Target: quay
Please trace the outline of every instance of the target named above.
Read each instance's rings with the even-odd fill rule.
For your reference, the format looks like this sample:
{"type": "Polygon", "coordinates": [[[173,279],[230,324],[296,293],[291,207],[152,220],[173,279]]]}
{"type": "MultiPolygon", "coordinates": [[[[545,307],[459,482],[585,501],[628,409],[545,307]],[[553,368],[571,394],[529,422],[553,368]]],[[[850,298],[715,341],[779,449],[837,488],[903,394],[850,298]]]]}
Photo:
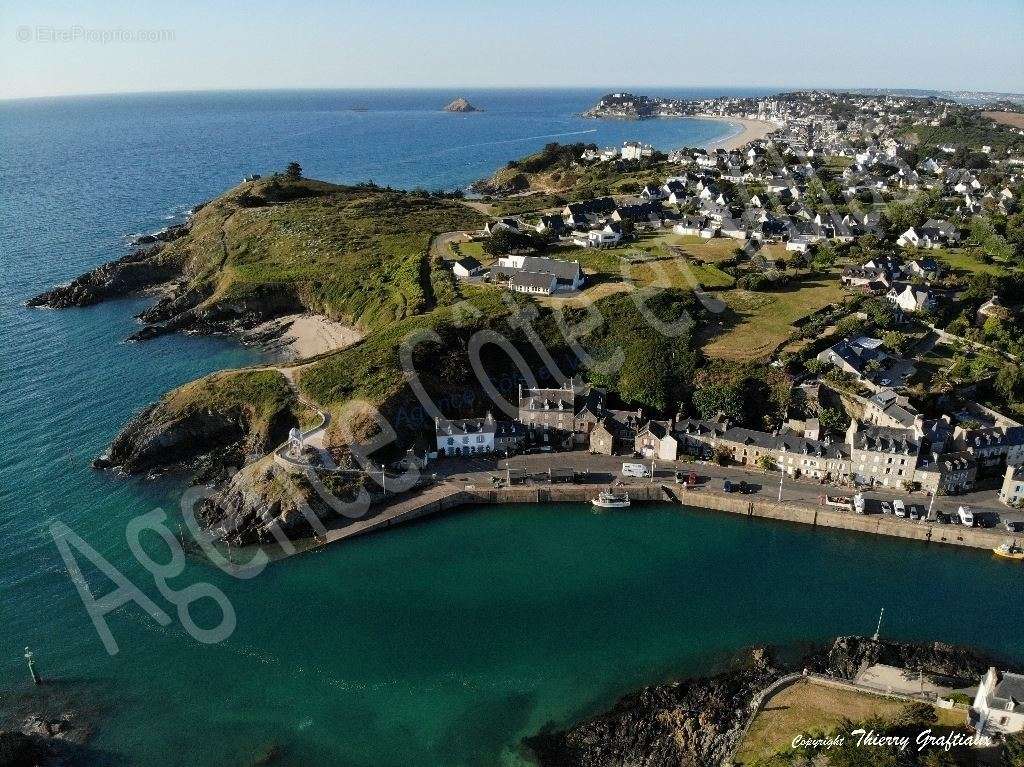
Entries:
{"type": "MultiPolygon", "coordinates": [[[[688,490],[678,484],[662,481],[648,481],[622,485],[634,502],[664,503],[779,521],[979,549],[992,549],[1005,541],[1007,535],[997,530],[963,527],[922,520],[916,521],[875,514],[862,515],[788,499],[781,501],[744,495],[726,494],[707,487],[688,490]]],[[[577,483],[494,487],[459,483],[449,479],[418,492],[399,497],[391,502],[372,507],[371,516],[329,528],[326,534],[300,548],[305,551],[460,507],[491,505],[590,503],[602,485],[593,483],[577,483]]]]}

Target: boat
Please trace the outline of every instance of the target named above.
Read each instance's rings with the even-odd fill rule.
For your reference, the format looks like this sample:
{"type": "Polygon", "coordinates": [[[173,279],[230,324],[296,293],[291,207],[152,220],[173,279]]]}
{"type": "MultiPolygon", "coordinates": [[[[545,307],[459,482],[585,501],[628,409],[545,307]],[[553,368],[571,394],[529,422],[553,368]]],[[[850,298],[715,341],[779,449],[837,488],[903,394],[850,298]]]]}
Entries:
{"type": "Polygon", "coordinates": [[[1004,543],[993,549],[993,553],[1000,557],[1015,560],[1024,560],[1024,549],[1017,545],[1016,540],[1011,543],[1004,543]]]}
{"type": "Polygon", "coordinates": [[[624,508],[630,506],[630,499],[628,493],[624,492],[616,492],[610,490],[606,491],[601,491],[596,499],[592,500],[592,505],[599,508],[624,508]]]}

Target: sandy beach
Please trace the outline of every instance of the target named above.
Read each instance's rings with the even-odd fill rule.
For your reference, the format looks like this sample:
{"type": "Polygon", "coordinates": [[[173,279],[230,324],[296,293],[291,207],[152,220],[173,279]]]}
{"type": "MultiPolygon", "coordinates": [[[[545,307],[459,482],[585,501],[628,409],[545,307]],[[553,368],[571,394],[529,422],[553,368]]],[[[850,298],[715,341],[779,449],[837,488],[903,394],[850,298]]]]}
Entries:
{"type": "Polygon", "coordinates": [[[251,336],[265,342],[267,350],[288,359],[301,359],[348,347],[363,339],[364,333],[355,328],[333,320],[323,315],[295,314],[278,318],[262,324],[251,331],[251,336]]]}
{"type": "Polygon", "coordinates": [[[712,120],[729,123],[740,128],[738,132],[724,138],[709,143],[706,147],[715,149],[722,148],[729,150],[737,149],[751,142],[763,138],[769,133],[779,129],[780,125],[774,122],[735,117],[725,117],[717,115],[697,114],[692,116],[701,119],[712,120]]]}

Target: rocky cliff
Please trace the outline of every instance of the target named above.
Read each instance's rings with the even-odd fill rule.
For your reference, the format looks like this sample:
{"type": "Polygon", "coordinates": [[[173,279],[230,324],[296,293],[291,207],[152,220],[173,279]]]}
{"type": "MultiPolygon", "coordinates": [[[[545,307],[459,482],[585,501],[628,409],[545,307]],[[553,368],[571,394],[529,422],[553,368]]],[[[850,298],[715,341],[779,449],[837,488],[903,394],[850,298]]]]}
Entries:
{"type": "Polygon", "coordinates": [[[54,288],[30,299],[28,305],[34,307],[57,308],[84,307],[146,289],[165,282],[180,274],[182,261],[178,254],[164,252],[163,246],[159,245],[149,249],[139,249],[117,260],[104,264],[66,284],[54,288]]]}
{"type": "Polygon", "coordinates": [[[648,687],[624,697],[608,712],[564,731],[548,730],[526,740],[526,744],[543,766],[578,765],[588,767],[629,765],[637,767],[717,765],[727,757],[745,725],[751,698],[781,674],[765,650],[755,649],[739,660],[734,668],[712,677],[691,679],[648,687]]]}
{"type": "Polygon", "coordinates": [[[295,395],[283,375],[273,370],[242,370],[211,375],[175,390],[131,419],[113,441],[107,454],[94,462],[95,468],[118,468],[130,475],[155,470],[192,468],[217,476],[216,463],[242,465],[245,454],[262,454],[286,439],[288,431],[296,423],[298,406],[295,395]]]}
{"type": "Polygon", "coordinates": [[[759,648],[743,655],[729,670],[711,677],[695,678],[646,687],[620,699],[610,711],[561,731],[551,726],[523,742],[542,767],[666,767],[715,767],[731,754],[751,714],[751,703],[755,696],[784,674],[804,668],[850,680],[864,664],[883,663],[958,679],[975,680],[991,665],[1007,666],[972,649],[938,643],[911,643],[854,636],[839,637],[829,647],[814,651],[799,664],[785,670],[775,663],[767,651],[759,648]]]}

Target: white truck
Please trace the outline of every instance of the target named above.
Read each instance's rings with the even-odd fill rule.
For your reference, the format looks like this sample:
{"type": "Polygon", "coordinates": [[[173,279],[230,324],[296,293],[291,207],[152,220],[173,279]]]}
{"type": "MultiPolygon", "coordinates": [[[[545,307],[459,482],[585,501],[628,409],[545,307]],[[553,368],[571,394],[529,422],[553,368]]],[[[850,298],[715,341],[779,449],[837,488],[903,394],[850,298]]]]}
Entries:
{"type": "Polygon", "coordinates": [[[651,476],[651,467],[643,463],[623,462],[621,469],[622,476],[645,478],[651,476]]]}
{"type": "Polygon", "coordinates": [[[865,514],[865,501],[864,497],[862,493],[858,493],[853,496],[854,509],[856,513],[861,515],[865,514]]]}
{"type": "Polygon", "coordinates": [[[974,516],[972,508],[968,505],[961,505],[959,508],[957,513],[961,524],[967,527],[972,527],[974,524],[974,516]]]}
{"type": "Polygon", "coordinates": [[[894,513],[896,517],[904,518],[907,517],[907,512],[906,508],[905,503],[902,499],[894,499],[893,504],[894,513]]]}

